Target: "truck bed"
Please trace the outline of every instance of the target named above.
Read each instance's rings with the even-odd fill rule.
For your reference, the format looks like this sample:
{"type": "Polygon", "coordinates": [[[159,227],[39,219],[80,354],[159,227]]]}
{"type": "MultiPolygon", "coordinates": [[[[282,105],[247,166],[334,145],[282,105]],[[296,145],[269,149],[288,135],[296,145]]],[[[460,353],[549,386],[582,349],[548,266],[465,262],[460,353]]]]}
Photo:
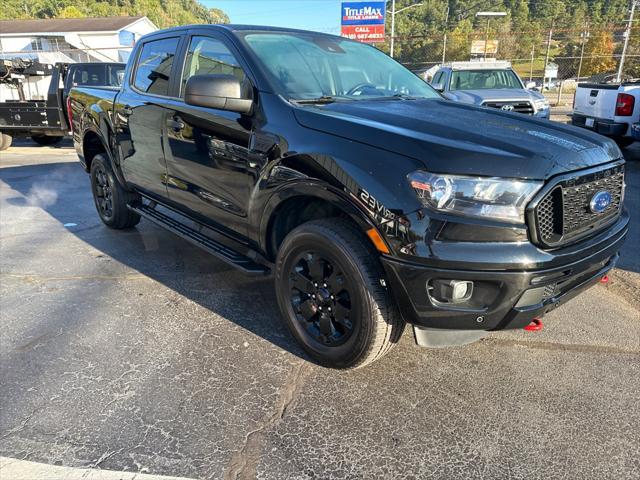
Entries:
{"type": "Polygon", "coordinates": [[[81,121],[83,115],[87,107],[92,107],[104,112],[112,112],[116,97],[119,91],[119,87],[73,87],[69,93],[69,105],[71,116],[70,120],[72,132],[80,132],[83,128],[81,121]]]}
{"type": "Polygon", "coordinates": [[[613,120],[615,115],[615,109],[617,96],[620,85],[615,84],[579,83],[576,92],[574,109],[575,113],[595,118],[613,120]]]}
{"type": "Polygon", "coordinates": [[[20,100],[10,100],[0,104],[0,126],[4,130],[8,130],[17,129],[21,130],[28,129],[58,129],[62,128],[61,124],[60,109],[56,106],[48,106],[46,101],[42,100],[18,101],[20,100]]]}

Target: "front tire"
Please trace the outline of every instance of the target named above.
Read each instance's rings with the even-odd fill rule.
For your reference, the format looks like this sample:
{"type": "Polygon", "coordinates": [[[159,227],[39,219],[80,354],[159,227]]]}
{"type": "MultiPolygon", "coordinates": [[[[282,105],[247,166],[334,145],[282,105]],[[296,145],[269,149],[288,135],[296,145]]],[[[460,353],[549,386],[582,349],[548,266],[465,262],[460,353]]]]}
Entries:
{"type": "Polygon", "coordinates": [[[291,332],[306,351],[320,364],[336,368],[358,368],[369,364],[385,355],[400,338],[404,324],[384,280],[385,275],[377,253],[356,226],[347,220],[338,218],[312,221],[301,225],[288,234],[279,249],[275,269],[276,295],[281,312],[291,332]]]}
{"type": "Polygon", "coordinates": [[[140,197],[138,194],[126,191],[117,180],[109,163],[105,156],[99,154],[94,157],[91,163],[90,175],[92,191],[96,208],[101,219],[104,224],[111,228],[118,229],[123,229],[132,227],[139,223],[140,219],[139,215],[128,208],[128,204],[140,202],[140,197]]]}
{"type": "Polygon", "coordinates": [[[32,135],[31,137],[33,141],[42,146],[46,146],[57,145],[62,141],[63,137],[61,136],[36,135],[32,135]]]}

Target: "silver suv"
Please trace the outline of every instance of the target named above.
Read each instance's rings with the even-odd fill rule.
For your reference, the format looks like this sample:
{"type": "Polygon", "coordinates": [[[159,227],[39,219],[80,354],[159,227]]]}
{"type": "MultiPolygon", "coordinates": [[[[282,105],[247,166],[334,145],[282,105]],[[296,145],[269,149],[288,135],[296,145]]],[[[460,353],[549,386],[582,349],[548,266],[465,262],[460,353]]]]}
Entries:
{"type": "Polygon", "coordinates": [[[453,62],[443,66],[436,72],[430,84],[448,99],[459,102],[495,108],[503,110],[531,115],[540,118],[548,119],[550,115],[549,103],[541,93],[526,88],[522,81],[512,68],[509,62],[493,62],[472,61],[468,62],[453,62]]]}

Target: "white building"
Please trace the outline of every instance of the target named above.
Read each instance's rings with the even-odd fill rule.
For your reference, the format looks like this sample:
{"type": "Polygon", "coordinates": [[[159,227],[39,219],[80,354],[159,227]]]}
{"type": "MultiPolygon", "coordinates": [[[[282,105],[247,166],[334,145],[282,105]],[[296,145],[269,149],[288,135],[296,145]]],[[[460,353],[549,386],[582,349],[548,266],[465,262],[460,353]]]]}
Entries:
{"type": "MultiPolygon", "coordinates": [[[[143,35],[158,29],[146,16],[128,17],[118,17],[18,20],[0,20],[0,59],[13,59],[17,57],[36,60],[42,63],[54,64],[58,62],[66,63],[87,62],[126,62],[134,44],[143,35]]],[[[48,90],[51,78],[46,77],[27,77],[23,83],[26,96],[30,99],[44,99],[48,90]]],[[[8,85],[0,84],[0,102],[18,99],[18,91],[8,85]]]]}
{"type": "Polygon", "coordinates": [[[0,20],[0,58],[12,58],[17,57],[38,59],[42,63],[68,62],[126,61],[133,45],[138,38],[147,33],[158,29],[146,16],[128,17],[75,18],[24,20],[0,20]]]}

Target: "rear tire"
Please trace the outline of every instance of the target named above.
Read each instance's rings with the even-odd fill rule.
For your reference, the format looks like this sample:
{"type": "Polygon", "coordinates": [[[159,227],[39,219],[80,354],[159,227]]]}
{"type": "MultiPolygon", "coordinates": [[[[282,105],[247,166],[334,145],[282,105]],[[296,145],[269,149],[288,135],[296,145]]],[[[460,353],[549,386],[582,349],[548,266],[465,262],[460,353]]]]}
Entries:
{"type": "Polygon", "coordinates": [[[358,368],[370,364],[385,355],[398,341],[405,326],[389,290],[384,285],[385,274],[377,253],[356,226],[347,220],[338,218],[309,221],[296,228],[286,236],[278,252],[275,269],[275,282],[276,294],[281,313],[293,335],[307,352],[320,364],[335,368],[358,368]]]}
{"type": "Polygon", "coordinates": [[[0,151],[2,151],[6,150],[11,146],[12,142],[12,137],[9,135],[2,133],[0,133],[0,151]]]}
{"type": "Polygon", "coordinates": [[[61,142],[63,138],[62,136],[35,135],[32,135],[31,137],[33,141],[37,143],[42,146],[48,146],[55,145],[61,142]]]}
{"type": "Polygon", "coordinates": [[[620,148],[625,148],[629,146],[635,142],[635,139],[631,137],[615,137],[614,140],[620,148]]]}
{"type": "Polygon", "coordinates": [[[92,191],[96,208],[101,219],[104,224],[111,228],[118,229],[123,229],[132,227],[139,223],[140,219],[139,215],[128,208],[127,204],[136,203],[140,201],[140,196],[136,193],[126,191],[116,179],[110,164],[104,155],[100,154],[94,157],[91,163],[90,175],[92,191]]]}

